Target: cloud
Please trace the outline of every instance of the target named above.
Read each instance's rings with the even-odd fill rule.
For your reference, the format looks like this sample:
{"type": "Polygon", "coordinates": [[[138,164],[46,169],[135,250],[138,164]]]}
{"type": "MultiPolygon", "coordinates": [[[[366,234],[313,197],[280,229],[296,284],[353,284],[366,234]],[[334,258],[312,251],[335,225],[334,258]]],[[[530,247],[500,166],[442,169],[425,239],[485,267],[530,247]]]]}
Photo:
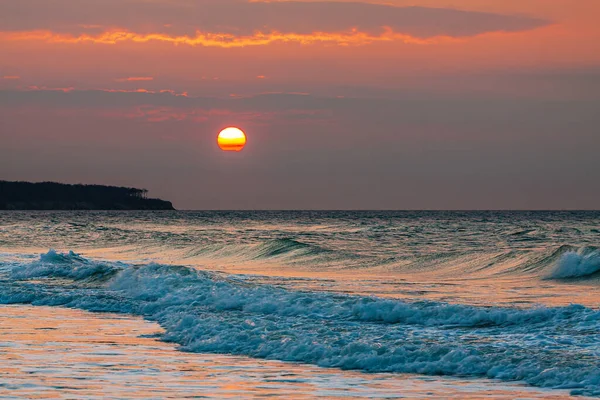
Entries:
{"type": "Polygon", "coordinates": [[[223,41],[241,37],[255,37],[258,31],[264,35],[276,34],[284,36],[292,34],[297,35],[295,39],[309,37],[315,33],[338,33],[359,32],[368,37],[378,37],[390,32],[417,40],[425,40],[438,37],[468,37],[490,32],[512,32],[523,31],[547,25],[547,21],[525,16],[516,16],[438,8],[414,7],[397,7],[389,5],[354,2],[301,2],[297,1],[275,2],[254,2],[238,0],[201,0],[197,1],[175,0],[144,1],[140,0],[57,0],[50,2],[46,0],[0,0],[0,32],[48,32],[65,37],[98,37],[109,32],[124,32],[142,36],[152,34],[173,38],[186,36],[193,38],[201,34],[213,40],[218,40],[210,35],[225,34],[223,41]]]}
{"type": "Polygon", "coordinates": [[[152,81],[155,79],[152,77],[127,77],[125,78],[118,78],[114,80],[117,82],[127,82],[146,81],[152,81]]]}
{"type": "Polygon", "coordinates": [[[490,126],[497,130],[528,130],[561,132],[577,120],[580,127],[594,128],[600,122],[596,112],[600,99],[581,99],[547,100],[531,98],[515,98],[430,95],[415,96],[412,92],[392,98],[349,98],[325,97],[296,93],[267,93],[241,97],[197,97],[168,90],[155,91],[142,89],[130,90],[113,89],[91,90],[77,90],[73,88],[57,88],[35,87],[28,91],[12,90],[0,90],[0,106],[5,108],[36,107],[47,109],[112,109],[125,108],[155,110],[184,113],[190,110],[204,110],[202,116],[223,112],[231,113],[264,114],[287,113],[291,115],[299,111],[304,115],[330,116],[345,124],[365,130],[365,135],[379,135],[377,126],[381,125],[387,128],[381,131],[384,135],[397,133],[397,125],[421,127],[437,127],[442,131],[448,129],[458,132],[486,131],[490,126]]]}
{"type": "Polygon", "coordinates": [[[444,37],[425,39],[416,38],[409,35],[396,33],[387,28],[381,35],[374,35],[354,30],[338,33],[316,32],[308,34],[303,34],[274,32],[266,33],[257,32],[249,36],[238,36],[233,34],[215,33],[205,33],[198,31],[193,36],[185,35],[177,36],[161,33],[142,34],[134,32],[117,30],[106,32],[96,35],[83,34],[77,35],[56,33],[49,31],[37,31],[0,33],[0,40],[19,41],[42,41],[50,43],[68,43],[72,44],[79,43],[114,44],[125,42],[141,43],[154,42],[163,42],[178,45],[229,48],[266,45],[274,43],[288,43],[313,44],[317,43],[341,45],[345,46],[354,45],[364,45],[376,42],[383,42],[398,41],[413,44],[430,44],[453,39],[449,37],[444,37]]]}

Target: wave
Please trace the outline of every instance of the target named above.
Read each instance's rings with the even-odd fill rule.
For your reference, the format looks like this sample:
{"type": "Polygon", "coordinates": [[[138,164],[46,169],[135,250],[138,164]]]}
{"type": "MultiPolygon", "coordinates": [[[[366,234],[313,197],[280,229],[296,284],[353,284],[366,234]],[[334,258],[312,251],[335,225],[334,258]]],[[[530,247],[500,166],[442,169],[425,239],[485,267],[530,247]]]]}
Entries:
{"type": "Polygon", "coordinates": [[[270,240],[260,245],[256,249],[255,258],[259,259],[276,257],[286,255],[293,253],[298,256],[312,256],[330,252],[318,246],[306,244],[289,238],[280,239],[270,240]]]}
{"type": "Polygon", "coordinates": [[[584,247],[577,251],[570,251],[563,254],[556,264],[554,268],[550,273],[549,278],[557,279],[580,278],[590,276],[600,272],[600,251],[594,247],[584,247]]]}
{"type": "Polygon", "coordinates": [[[540,279],[563,279],[576,278],[580,279],[595,278],[600,269],[600,251],[597,247],[589,246],[578,247],[566,244],[557,247],[541,250],[513,250],[493,252],[452,252],[417,257],[412,260],[406,260],[397,266],[392,266],[393,272],[416,274],[423,273],[428,274],[436,279],[457,278],[465,279],[496,278],[526,279],[534,281],[540,279]]]}
{"type": "Polygon", "coordinates": [[[246,244],[204,244],[200,246],[195,246],[187,251],[181,260],[189,261],[193,260],[203,264],[208,260],[217,260],[222,263],[257,262],[275,262],[279,265],[293,265],[302,264],[308,266],[312,265],[321,268],[342,263],[360,258],[353,254],[341,251],[335,251],[313,244],[306,243],[290,238],[269,239],[258,243],[246,244]]]}
{"type": "Polygon", "coordinates": [[[11,265],[0,281],[0,302],[71,307],[94,311],[117,312],[139,315],[161,324],[166,331],[162,339],[180,344],[182,351],[218,353],[309,363],[325,367],[381,372],[480,377],[524,381],[537,386],[555,388],[571,388],[574,394],[600,395],[600,312],[578,305],[556,308],[543,307],[528,309],[458,305],[427,301],[413,302],[318,292],[303,292],[245,282],[226,275],[219,275],[190,268],[156,264],[130,265],[89,260],[72,252],[64,254],[51,251],[34,261],[11,265]]]}
{"type": "Polygon", "coordinates": [[[225,233],[213,228],[209,225],[201,235],[195,235],[187,228],[183,227],[171,232],[157,230],[145,232],[143,238],[136,237],[127,239],[127,235],[133,235],[137,229],[125,230],[125,226],[109,227],[119,233],[101,233],[120,243],[110,248],[112,255],[121,259],[165,261],[190,265],[201,265],[206,268],[253,273],[258,267],[272,275],[286,269],[293,271],[357,271],[376,274],[387,273],[421,279],[479,279],[483,278],[540,279],[588,278],[593,274],[594,264],[590,265],[590,260],[583,261],[575,275],[564,271],[573,270],[576,257],[565,253],[578,253],[589,247],[591,240],[566,244],[545,245],[541,242],[514,245],[515,241],[539,239],[549,235],[546,229],[522,227],[512,229],[499,239],[498,246],[479,246],[468,241],[453,243],[445,239],[428,242],[422,235],[422,231],[402,230],[391,235],[389,226],[379,225],[343,230],[333,239],[319,230],[308,233],[282,229],[267,233],[258,228],[235,230],[225,233]],[[367,246],[369,240],[377,240],[377,245],[367,246]],[[511,245],[503,245],[503,240],[511,245]]]}
{"type": "Polygon", "coordinates": [[[65,278],[77,280],[99,280],[106,279],[115,274],[122,268],[117,264],[112,264],[92,262],[80,256],[72,251],[66,254],[58,253],[54,250],[49,250],[47,254],[42,254],[39,261],[23,266],[21,265],[11,270],[10,276],[14,279],[51,278],[65,278]]]}

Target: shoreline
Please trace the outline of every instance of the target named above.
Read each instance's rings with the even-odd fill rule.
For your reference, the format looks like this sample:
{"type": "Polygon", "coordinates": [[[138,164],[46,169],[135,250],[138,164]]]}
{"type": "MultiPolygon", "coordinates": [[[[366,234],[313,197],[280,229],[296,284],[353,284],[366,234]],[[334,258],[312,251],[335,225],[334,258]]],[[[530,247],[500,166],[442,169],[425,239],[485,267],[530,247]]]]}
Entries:
{"type": "Polygon", "coordinates": [[[491,381],[484,379],[465,380],[453,378],[396,374],[372,374],[321,368],[308,365],[215,354],[188,353],[177,351],[175,345],[159,341],[156,337],[162,330],[157,324],[126,315],[95,313],[63,308],[16,305],[1,305],[0,319],[0,396],[70,398],[74,397],[97,398],[117,397],[142,398],[152,397],[179,398],[195,396],[254,398],[275,395],[300,399],[320,397],[329,398],[366,398],[370,397],[399,398],[430,398],[437,395],[445,398],[466,399],[472,398],[509,399],[520,397],[535,399],[583,399],[583,397],[569,397],[568,391],[539,389],[522,384],[491,381]]]}

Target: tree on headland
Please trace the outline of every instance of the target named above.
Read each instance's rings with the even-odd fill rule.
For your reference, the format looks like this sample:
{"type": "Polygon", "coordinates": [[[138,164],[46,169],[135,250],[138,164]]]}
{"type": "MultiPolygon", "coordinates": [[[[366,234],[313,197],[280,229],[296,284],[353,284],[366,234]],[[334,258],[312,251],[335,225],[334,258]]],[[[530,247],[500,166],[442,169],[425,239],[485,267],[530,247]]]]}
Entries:
{"type": "Polygon", "coordinates": [[[39,183],[0,181],[0,209],[7,210],[99,210],[170,210],[174,209],[170,202],[158,199],[151,199],[147,197],[148,191],[144,189],[98,185],[74,184],[65,184],[53,182],[43,182],[39,183]]]}

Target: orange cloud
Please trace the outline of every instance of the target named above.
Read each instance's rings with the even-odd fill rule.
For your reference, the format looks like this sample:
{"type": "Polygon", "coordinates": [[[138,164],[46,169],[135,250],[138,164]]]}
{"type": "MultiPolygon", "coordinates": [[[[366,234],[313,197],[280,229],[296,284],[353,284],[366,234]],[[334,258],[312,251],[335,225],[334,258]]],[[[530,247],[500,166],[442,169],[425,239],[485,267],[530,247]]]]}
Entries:
{"type": "Polygon", "coordinates": [[[8,80],[19,80],[20,78],[20,76],[12,75],[8,76],[3,76],[3,79],[8,80]]]}
{"type": "MultiPolygon", "coordinates": [[[[169,94],[173,96],[180,97],[188,97],[188,92],[177,92],[173,90],[169,89],[154,90],[142,89],[144,88],[130,90],[126,89],[109,89],[101,88],[99,89],[89,89],[92,91],[112,93],[134,93],[157,94],[169,94]]],[[[27,91],[45,91],[62,92],[67,93],[75,91],[85,91],[72,87],[55,87],[39,86],[33,85],[26,88],[27,91]]]]}
{"type": "Polygon", "coordinates": [[[89,43],[113,45],[123,42],[145,43],[150,42],[163,42],[178,45],[230,48],[267,45],[275,43],[298,43],[303,45],[318,44],[325,44],[345,46],[356,46],[365,45],[377,42],[390,42],[397,41],[409,44],[432,44],[449,41],[457,41],[461,39],[445,36],[440,36],[424,39],[405,34],[395,32],[390,28],[385,28],[383,33],[379,35],[374,35],[354,29],[344,32],[314,32],[309,34],[283,33],[275,31],[268,33],[256,32],[252,35],[242,36],[225,33],[208,33],[197,31],[195,36],[182,35],[175,36],[164,33],[141,34],[125,30],[114,30],[95,35],[85,34],[73,35],[41,30],[18,32],[0,32],[0,40],[9,41],[43,41],[49,43],[65,43],[70,44],[89,43]]]}
{"type": "Polygon", "coordinates": [[[126,78],[119,78],[114,80],[117,82],[122,82],[141,81],[151,81],[155,79],[152,77],[128,77],[126,78]]]}
{"type": "Polygon", "coordinates": [[[179,93],[169,89],[156,90],[138,89],[133,90],[115,89],[95,89],[93,90],[98,91],[112,93],[136,93],[159,94],[169,94],[173,96],[188,97],[188,92],[183,92],[179,93]]]}
{"type": "Polygon", "coordinates": [[[34,85],[26,87],[26,90],[31,91],[47,91],[62,92],[67,93],[77,90],[73,87],[53,87],[41,86],[34,85]]]}

